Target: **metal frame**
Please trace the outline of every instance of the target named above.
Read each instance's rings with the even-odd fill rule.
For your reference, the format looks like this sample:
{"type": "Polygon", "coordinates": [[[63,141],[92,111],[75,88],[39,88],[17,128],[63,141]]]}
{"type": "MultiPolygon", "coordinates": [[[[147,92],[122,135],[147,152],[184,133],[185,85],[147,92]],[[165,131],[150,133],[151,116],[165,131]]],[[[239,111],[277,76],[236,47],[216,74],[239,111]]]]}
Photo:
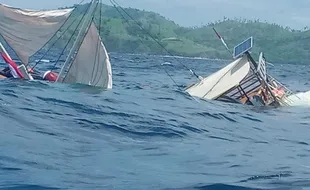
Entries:
{"type": "MultiPolygon", "coordinates": [[[[224,97],[228,97],[236,100],[240,100],[241,97],[244,96],[249,99],[248,94],[249,94],[256,91],[257,90],[261,87],[262,87],[267,90],[268,94],[265,95],[270,97],[268,98],[272,98],[265,104],[268,105],[274,103],[278,105],[280,100],[274,94],[271,89],[270,84],[266,81],[258,74],[257,69],[258,64],[257,64],[248,51],[243,54],[246,54],[249,61],[251,65],[250,67],[250,71],[246,77],[242,80],[240,81],[239,85],[232,88],[222,94],[217,98],[215,99],[220,99],[224,97]]],[[[267,75],[267,80],[269,81],[270,80],[269,75],[267,75]]]]}

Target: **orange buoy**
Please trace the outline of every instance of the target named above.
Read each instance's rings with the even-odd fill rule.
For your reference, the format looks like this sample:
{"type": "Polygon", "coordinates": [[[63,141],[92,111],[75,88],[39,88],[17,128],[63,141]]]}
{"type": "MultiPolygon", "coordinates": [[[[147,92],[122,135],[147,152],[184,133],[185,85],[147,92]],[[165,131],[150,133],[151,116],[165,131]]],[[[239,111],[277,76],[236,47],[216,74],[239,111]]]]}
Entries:
{"type": "Polygon", "coordinates": [[[54,72],[50,71],[48,71],[44,73],[43,78],[45,80],[52,81],[50,82],[55,82],[57,80],[58,74],[54,72]]]}

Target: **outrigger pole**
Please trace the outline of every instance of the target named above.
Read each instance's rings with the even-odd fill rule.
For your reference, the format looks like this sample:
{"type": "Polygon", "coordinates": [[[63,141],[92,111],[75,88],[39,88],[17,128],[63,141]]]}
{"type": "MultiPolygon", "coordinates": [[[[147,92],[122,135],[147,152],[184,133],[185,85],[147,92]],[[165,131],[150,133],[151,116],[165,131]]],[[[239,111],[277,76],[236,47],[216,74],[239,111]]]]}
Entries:
{"type": "Polygon", "coordinates": [[[4,53],[6,56],[12,60],[12,59],[6,50],[1,42],[0,43],[0,53],[4,53]]]}
{"type": "Polygon", "coordinates": [[[33,80],[32,76],[27,72],[25,65],[18,66],[13,60],[6,50],[2,43],[0,41],[0,51],[1,55],[4,60],[9,66],[9,68],[14,78],[25,78],[31,80],[33,80]]]}
{"type": "Polygon", "coordinates": [[[11,57],[6,50],[1,42],[0,43],[0,52],[2,57],[7,64],[8,64],[12,74],[14,78],[23,78],[23,75],[18,68],[16,63],[13,61],[11,57]]]}

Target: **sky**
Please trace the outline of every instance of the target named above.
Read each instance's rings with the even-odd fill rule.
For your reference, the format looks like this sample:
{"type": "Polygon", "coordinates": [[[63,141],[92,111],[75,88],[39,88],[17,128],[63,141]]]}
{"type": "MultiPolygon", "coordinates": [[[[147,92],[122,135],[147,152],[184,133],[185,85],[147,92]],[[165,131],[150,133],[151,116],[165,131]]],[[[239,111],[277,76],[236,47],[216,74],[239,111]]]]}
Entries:
{"type": "MultiPolygon", "coordinates": [[[[223,19],[225,16],[229,18],[238,18],[257,19],[271,23],[275,23],[297,29],[301,29],[306,26],[310,27],[310,15],[309,11],[310,4],[310,0],[231,0],[116,0],[121,6],[142,9],[156,12],[183,26],[198,26],[223,19]]],[[[82,1],[80,0],[0,0],[1,3],[20,8],[39,9],[52,9],[60,7],[69,6],[82,1]]],[[[103,3],[109,4],[109,0],[102,0],[103,3]]]]}

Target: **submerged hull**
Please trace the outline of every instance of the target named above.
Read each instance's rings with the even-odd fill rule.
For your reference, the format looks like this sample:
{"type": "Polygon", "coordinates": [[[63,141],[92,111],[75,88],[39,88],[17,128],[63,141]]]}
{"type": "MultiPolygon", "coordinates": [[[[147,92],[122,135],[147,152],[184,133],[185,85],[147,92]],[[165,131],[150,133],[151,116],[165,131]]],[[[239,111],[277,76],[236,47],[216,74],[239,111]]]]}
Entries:
{"type": "Polygon", "coordinates": [[[226,102],[245,104],[267,106],[285,106],[290,105],[291,99],[287,97],[293,94],[279,82],[269,75],[265,73],[259,72],[260,65],[255,62],[249,53],[245,53],[243,56],[237,59],[225,67],[198,82],[187,87],[185,91],[192,96],[208,100],[216,100],[226,102]]]}

